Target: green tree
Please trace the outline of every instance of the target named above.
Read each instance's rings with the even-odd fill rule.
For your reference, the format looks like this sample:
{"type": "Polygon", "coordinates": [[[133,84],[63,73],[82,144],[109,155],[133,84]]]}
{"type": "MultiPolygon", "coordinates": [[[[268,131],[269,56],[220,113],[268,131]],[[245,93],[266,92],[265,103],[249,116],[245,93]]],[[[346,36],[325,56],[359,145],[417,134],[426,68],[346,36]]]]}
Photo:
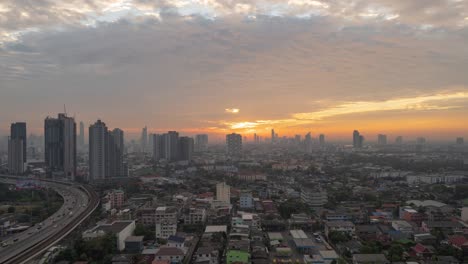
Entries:
{"type": "Polygon", "coordinates": [[[403,259],[403,254],[405,251],[404,247],[400,244],[392,244],[389,250],[388,251],[388,257],[391,262],[395,262],[402,261],[403,259]]]}

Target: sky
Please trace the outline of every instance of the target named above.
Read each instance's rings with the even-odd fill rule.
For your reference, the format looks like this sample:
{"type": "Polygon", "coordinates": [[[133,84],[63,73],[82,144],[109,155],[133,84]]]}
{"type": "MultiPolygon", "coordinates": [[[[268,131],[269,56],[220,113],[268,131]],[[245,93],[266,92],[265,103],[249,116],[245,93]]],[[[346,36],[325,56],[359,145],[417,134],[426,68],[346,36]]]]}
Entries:
{"type": "Polygon", "coordinates": [[[226,133],[236,132],[251,136],[255,133],[267,136],[273,127],[279,136],[310,133],[314,137],[323,132],[329,139],[350,139],[355,128],[371,140],[379,133],[409,137],[423,136],[436,139],[452,140],[460,135],[468,138],[468,0],[212,0],[1,0],[0,5],[0,134],[7,135],[10,122],[27,121],[29,132],[42,134],[44,118],[65,111],[87,125],[101,118],[110,128],[121,127],[130,138],[138,136],[143,126],[148,126],[150,132],[177,130],[183,134],[208,133],[221,139],[226,133]]]}

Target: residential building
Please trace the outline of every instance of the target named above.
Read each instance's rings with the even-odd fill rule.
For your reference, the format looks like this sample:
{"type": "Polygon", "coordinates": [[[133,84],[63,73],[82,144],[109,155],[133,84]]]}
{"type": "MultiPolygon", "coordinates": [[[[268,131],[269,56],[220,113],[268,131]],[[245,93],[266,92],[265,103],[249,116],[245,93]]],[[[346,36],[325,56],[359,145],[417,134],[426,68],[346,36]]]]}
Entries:
{"type": "Polygon", "coordinates": [[[240,134],[232,133],[233,134],[226,135],[227,153],[230,156],[238,156],[242,154],[242,137],[240,134]]]}
{"type": "Polygon", "coordinates": [[[14,139],[10,138],[8,140],[8,169],[10,174],[15,175],[21,175],[24,173],[25,165],[25,161],[24,160],[25,156],[23,155],[24,147],[24,143],[22,139],[18,138],[14,139]]]}
{"type": "Polygon", "coordinates": [[[157,207],[155,214],[155,221],[156,237],[166,239],[170,236],[176,234],[177,230],[178,212],[175,207],[157,207]]]}
{"type": "Polygon", "coordinates": [[[208,135],[206,134],[199,134],[195,136],[195,152],[201,152],[206,150],[208,145],[208,135]]]}
{"type": "Polygon", "coordinates": [[[124,164],[124,132],[117,128],[112,131],[109,131],[105,123],[98,119],[94,124],[89,127],[89,174],[90,180],[102,180],[108,178],[123,177],[127,174],[124,164]]]}
{"type": "Polygon", "coordinates": [[[228,185],[224,182],[220,183],[219,182],[216,186],[216,200],[224,202],[228,204],[230,204],[230,186],[228,185]]]}
{"type": "Polygon", "coordinates": [[[194,142],[193,138],[187,137],[180,137],[179,140],[179,160],[184,161],[191,161],[193,157],[194,147],[194,142]]]}
{"type": "Polygon", "coordinates": [[[73,118],[63,113],[58,114],[58,118],[46,117],[44,124],[45,152],[45,161],[49,173],[62,176],[70,180],[74,180],[76,173],[76,124],[73,118]]]}
{"type": "Polygon", "coordinates": [[[22,157],[23,163],[26,163],[27,161],[27,127],[25,122],[15,122],[17,123],[12,123],[10,127],[10,139],[13,140],[21,140],[22,142],[22,157]]]}
{"type": "Polygon", "coordinates": [[[301,191],[301,198],[302,202],[306,204],[312,208],[319,208],[324,206],[328,201],[328,196],[326,191],[320,188],[302,188],[301,191]]]}
{"type": "Polygon", "coordinates": [[[360,131],[354,130],[353,135],[353,147],[357,149],[361,148],[363,147],[364,137],[362,135],[361,136],[359,132],[360,131]]]}
{"type": "Polygon", "coordinates": [[[254,206],[253,197],[251,192],[242,192],[240,195],[239,200],[239,204],[241,209],[252,209],[254,206]]]}

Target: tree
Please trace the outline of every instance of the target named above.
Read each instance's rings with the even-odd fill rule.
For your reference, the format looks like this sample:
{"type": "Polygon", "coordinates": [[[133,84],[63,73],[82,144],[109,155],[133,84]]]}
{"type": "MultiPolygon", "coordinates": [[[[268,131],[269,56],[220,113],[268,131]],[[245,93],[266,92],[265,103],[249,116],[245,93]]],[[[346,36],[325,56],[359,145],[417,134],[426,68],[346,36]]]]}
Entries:
{"type": "Polygon", "coordinates": [[[15,213],[16,210],[15,207],[11,206],[9,206],[7,210],[7,212],[11,214],[14,213],[15,213]]]}
{"type": "Polygon", "coordinates": [[[405,251],[404,247],[400,244],[392,244],[389,250],[388,251],[388,258],[389,258],[391,262],[395,262],[402,261],[403,259],[403,254],[405,251]]]}
{"type": "Polygon", "coordinates": [[[328,237],[333,244],[341,243],[342,242],[346,242],[350,240],[350,236],[347,233],[338,231],[331,231],[328,235],[328,237]]]}

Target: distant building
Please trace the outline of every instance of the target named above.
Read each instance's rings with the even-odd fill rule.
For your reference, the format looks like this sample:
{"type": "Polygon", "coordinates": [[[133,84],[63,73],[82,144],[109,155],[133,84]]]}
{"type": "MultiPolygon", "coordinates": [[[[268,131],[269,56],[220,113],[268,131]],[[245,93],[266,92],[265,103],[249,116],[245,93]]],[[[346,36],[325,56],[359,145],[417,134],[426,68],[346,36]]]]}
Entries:
{"type": "Polygon", "coordinates": [[[321,146],[325,145],[325,135],[324,134],[320,134],[319,137],[319,143],[321,146]]]}
{"type": "Polygon", "coordinates": [[[464,138],[462,137],[458,137],[456,140],[456,144],[459,145],[463,145],[464,143],[464,138]]]}
{"type": "Polygon", "coordinates": [[[80,122],[80,131],[78,139],[78,144],[79,148],[84,148],[85,145],[84,124],[83,122],[80,122]]]}
{"type": "Polygon", "coordinates": [[[208,145],[208,135],[206,134],[199,134],[195,136],[195,152],[201,152],[206,150],[208,145]]]}
{"type": "Polygon", "coordinates": [[[179,160],[186,161],[191,161],[193,158],[194,146],[194,142],[193,138],[187,137],[180,137],[179,140],[179,160]]]}
{"type": "Polygon", "coordinates": [[[94,124],[89,127],[89,174],[90,180],[102,180],[106,178],[120,177],[124,177],[126,174],[123,158],[124,152],[124,132],[120,129],[117,128],[112,131],[109,131],[105,123],[98,119],[94,124]]]}
{"type": "Polygon", "coordinates": [[[242,154],[242,136],[239,134],[233,133],[226,135],[227,152],[229,156],[238,156],[242,154]]]}
{"type": "Polygon", "coordinates": [[[147,152],[148,150],[147,146],[148,136],[147,131],[147,127],[145,126],[142,130],[140,142],[141,144],[141,148],[142,152],[147,152]]]}
{"type": "Polygon", "coordinates": [[[18,140],[18,139],[22,141],[22,149],[23,147],[22,154],[22,158],[24,163],[28,162],[27,161],[27,130],[26,123],[24,122],[15,122],[17,123],[12,123],[10,129],[10,139],[13,140],[18,140]]]}
{"type": "Polygon", "coordinates": [[[175,131],[169,131],[168,133],[164,134],[163,135],[162,140],[162,144],[164,144],[164,151],[163,156],[166,160],[171,161],[177,161],[179,157],[179,133],[175,131]]]}
{"type": "Polygon", "coordinates": [[[219,182],[216,186],[216,198],[218,201],[222,201],[228,204],[230,203],[230,186],[228,185],[224,182],[220,183],[219,182]]]}
{"type": "Polygon", "coordinates": [[[23,153],[24,149],[24,144],[23,140],[18,138],[16,139],[9,138],[8,143],[8,165],[9,173],[15,175],[22,175],[24,172],[24,157],[23,153]]]}
{"type": "Polygon", "coordinates": [[[162,135],[158,134],[154,134],[153,137],[152,144],[153,142],[152,149],[152,154],[153,160],[158,161],[163,158],[164,149],[164,145],[162,143],[162,135]]]}
{"type": "Polygon", "coordinates": [[[361,135],[360,135],[359,131],[355,130],[354,129],[353,136],[353,147],[357,149],[362,148],[363,146],[364,141],[364,137],[361,135]]]}
{"type": "Polygon", "coordinates": [[[386,145],[387,143],[387,135],[381,134],[379,134],[378,137],[378,144],[381,145],[386,145]]]}
{"type": "Polygon", "coordinates": [[[76,170],[76,124],[73,118],[62,113],[56,118],[46,117],[44,124],[45,152],[45,161],[48,171],[53,174],[57,173],[71,180],[75,180],[76,170]]]}
{"type": "Polygon", "coordinates": [[[403,137],[401,136],[397,136],[395,140],[395,143],[398,144],[402,144],[403,142],[403,137]]]}
{"type": "Polygon", "coordinates": [[[305,136],[304,142],[305,152],[307,153],[311,153],[313,148],[311,133],[309,131],[305,136]]]}

